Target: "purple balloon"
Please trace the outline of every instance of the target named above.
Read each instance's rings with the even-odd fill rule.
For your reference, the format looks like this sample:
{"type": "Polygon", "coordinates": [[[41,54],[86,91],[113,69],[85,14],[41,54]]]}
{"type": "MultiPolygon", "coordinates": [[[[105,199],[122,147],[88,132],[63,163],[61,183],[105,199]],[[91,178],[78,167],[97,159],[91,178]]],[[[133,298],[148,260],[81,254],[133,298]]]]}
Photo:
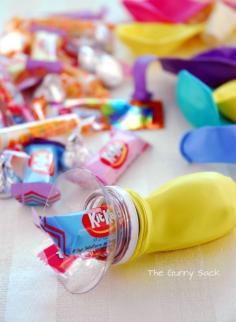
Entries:
{"type": "Polygon", "coordinates": [[[135,62],[133,67],[134,89],[133,98],[140,100],[150,100],[152,96],[147,87],[147,69],[150,64],[156,61],[160,61],[163,69],[172,73],[177,74],[182,70],[186,70],[209,86],[215,88],[223,84],[232,79],[236,79],[236,48],[232,47],[221,47],[202,52],[190,58],[159,57],[154,55],[145,55],[138,58],[135,62]]]}
{"type": "Polygon", "coordinates": [[[215,88],[228,81],[236,78],[236,48],[230,47],[222,47],[203,52],[191,58],[175,58],[167,57],[158,59],[161,64],[163,69],[170,72],[175,74],[179,73],[183,69],[188,71],[198,78],[211,87],[215,88]]]}

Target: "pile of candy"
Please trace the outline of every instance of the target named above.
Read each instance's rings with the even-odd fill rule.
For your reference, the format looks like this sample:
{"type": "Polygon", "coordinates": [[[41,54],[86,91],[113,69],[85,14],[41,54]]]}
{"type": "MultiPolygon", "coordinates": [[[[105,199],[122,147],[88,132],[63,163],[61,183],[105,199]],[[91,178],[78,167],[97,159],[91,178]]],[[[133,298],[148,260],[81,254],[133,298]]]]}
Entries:
{"type": "MultiPolygon", "coordinates": [[[[72,113],[76,114],[78,119],[91,118],[91,127],[95,130],[109,129],[113,125],[125,129],[156,128],[163,126],[161,107],[146,102],[119,100],[110,100],[111,90],[120,85],[124,79],[127,67],[113,56],[113,50],[114,26],[99,19],[102,15],[93,16],[86,14],[68,14],[67,13],[39,19],[26,19],[15,18],[10,21],[0,39],[0,102],[1,128],[19,124],[40,120],[43,126],[46,119],[72,113]]],[[[59,124],[62,128],[51,135],[64,133],[64,127],[59,124]]],[[[9,144],[12,148],[13,143],[10,139],[9,144]]],[[[50,127],[54,127],[55,123],[51,122],[50,127]]]]}
{"type": "Polygon", "coordinates": [[[76,16],[71,18],[66,15],[38,19],[27,20],[16,18],[9,23],[0,39],[0,65],[1,69],[0,80],[1,118],[2,127],[38,120],[44,120],[49,117],[55,117],[70,112],[76,104],[80,105],[80,99],[89,97],[108,98],[110,94],[110,89],[119,85],[123,79],[123,66],[112,54],[113,26],[98,20],[79,20],[76,16]]]}
{"type": "Polygon", "coordinates": [[[122,130],[155,129],[164,127],[162,102],[158,101],[140,100],[135,95],[130,100],[110,98],[112,90],[121,84],[127,74],[125,65],[115,58],[113,49],[114,25],[104,22],[105,10],[97,14],[86,12],[68,13],[33,19],[13,18],[6,27],[0,38],[0,147],[3,152],[1,158],[1,197],[12,196],[25,205],[35,205],[52,204],[60,198],[60,193],[56,187],[48,198],[59,171],[80,166],[84,166],[93,171],[103,183],[113,184],[130,164],[146,147],[138,137],[120,132],[111,135],[111,141],[93,158],[83,142],[81,135],[93,131],[109,130],[113,127],[122,130]],[[50,141],[48,138],[72,133],[73,128],[73,132],[68,139],[66,145],[60,142],[50,141]],[[20,175],[15,168],[15,163],[22,165],[20,175]]]}

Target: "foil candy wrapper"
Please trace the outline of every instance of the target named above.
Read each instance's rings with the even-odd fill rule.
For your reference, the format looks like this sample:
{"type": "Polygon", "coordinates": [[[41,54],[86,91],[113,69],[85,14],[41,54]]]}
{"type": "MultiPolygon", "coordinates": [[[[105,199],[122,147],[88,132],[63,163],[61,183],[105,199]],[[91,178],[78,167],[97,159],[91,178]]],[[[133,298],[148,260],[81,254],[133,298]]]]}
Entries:
{"type": "Polygon", "coordinates": [[[70,99],[64,101],[63,105],[58,107],[58,111],[59,115],[66,114],[73,112],[81,119],[93,117],[92,128],[95,131],[109,130],[113,127],[123,130],[158,129],[163,128],[165,124],[164,115],[164,109],[162,101],[157,101],[151,100],[147,101],[131,100],[104,98],[88,98],[70,99]]]}
{"type": "Polygon", "coordinates": [[[46,119],[48,111],[48,104],[44,96],[42,96],[37,98],[37,97],[33,99],[31,106],[32,113],[34,117],[35,120],[40,120],[42,121],[46,119]]]}
{"type": "Polygon", "coordinates": [[[118,61],[112,56],[107,54],[105,54],[101,56],[99,63],[96,67],[96,74],[103,82],[106,86],[111,88],[116,87],[121,84],[121,83],[123,79],[123,73],[122,68],[118,61]]]}
{"type": "Polygon", "coordinates": [[[46,102],[51,103],[63,104],[68,99],[74,99],[84,97],[89,97],[93,96],[102,97],[108,97],[108,91],[105,87],[101,80],[94,74],[78,71],[73,68],[67,70],[61,75],[53,74],[49,74],[44,77],[43,82],[39,85],[34,94],[34,98],[43,98],[46,102]]]}
{"type": "Polygon", "coordinates": [[[34,96],[35,98],[39,97],[43,97],[47,102],[53,102],[60,103],[64,101],[66,97],[66,95],[65,91],[63,87],[62,81],[60,76],[56,74],[49,74],[44,77],[42,84],[35,90],[34,96]]]}
{"type": "Polygon", "coordinates": [[[113,35],[110,29],[103,23],[99,23],[96,28],[95,31],[95,36],[94,36],[96,44],[96,47],[107,52],[111,52],[112,51],[113,43],[113,35]]]}
{"type": "Polygon", "coordinates": [[[5,103],[13,105],[24,105],[24,99],[21,93],[13,83],[4,79],[0,79],[0,99],[5,103]]]}
{"type": "Polygon", "coordinates": [[[151,129],[159,129],[164,127],[164,112],[163,105],[161,101],[145,101],[131,100],[128,104],[124,105],[122,109],[120,105],[106,106],[103,107],[103,114],[106,115],[108,121],[112,126],[121,130],[128,130],[151,129]]]}
{"type": "Polygon", "coordinates": [[[99,61],[98,56],[97,56],[95,51],[92,47],[84,45],[79,49],[78,59],[79,59],[80,66],[89,72],[95,72],[96,68],[96,64],[97,65],[99,61]]]}
{"type": "Polygon", "coordinates": [[[21,177],[17,174],[15,169],[14,168],[12,163],[13,157],[15,157],[26,160],[26,159],[30,158],[29,157],[26,153],[22,152],[7,150],[6,150],[0,154],[0,199],[4,199],[11,198],[11,188],[13,184],[18,183],[22,181],[21,177]]]}
{"type": "Polygon", "coordinates": [[[82,167],[91,157],[92,155],[90,151],[85,144],[81,135],[81,129],[79,126],[78,128],[74,130],[72,134],[69,136],[62,159],[62,164],[65,169],[69,169],[78,167],[82,167]]]}
{"type": "Polygon", "coordinates": [[[0,54],[3,55],[11,55],[16,53],[23,52],[29,44],[29,40],[30,40],[29,34],[24,32],[21,30],[13,30],[9,32],[5,32],[0,38],[0,54]]]}
{"type": "Polygon", "coordinates": [[[12,57],[8,57],[1,55],[0,58],[0,76],[1,80],[2,78],[6,80],[11,80],[15,81],[19,75],[21,73],[25,70],[27,62],[27,55],[23,53],[17,53],[12,57]]]}
{"type": "Polygon", "coordinates": [[[102,80],[105,85],[110,88],[116,87],[122,83],[123,77],[123,71],[121,65],[113,56],[108,54],[104,52],[101,52],[89,46],[80,46],[78,57],[81,67],[88,71],[96,74],[98,78],[102,80]]]}

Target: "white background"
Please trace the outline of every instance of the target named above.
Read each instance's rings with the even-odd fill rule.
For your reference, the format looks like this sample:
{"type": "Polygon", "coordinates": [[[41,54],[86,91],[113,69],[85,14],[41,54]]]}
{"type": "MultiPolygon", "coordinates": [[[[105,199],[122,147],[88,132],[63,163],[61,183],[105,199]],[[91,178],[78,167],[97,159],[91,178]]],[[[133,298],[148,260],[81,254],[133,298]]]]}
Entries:
{"type": "MultiPolygon", "coordinates": [[[[179,251],[146,256],[129,265],[113,267],[98,287],[91,292],[84,295],[70,295],[57,280],[53,273],[36,260],[35,253],[45,239],[44,235],[33,226],[30,210],[23,207],[12,201],[0,201],[0,321],[15,322],[52,322],[56,321],[71,322],[114,322],[127,321],[190,322],[236,322],[236,236],[235,232],[219,240],[200,247],[179,251]],[[193,271],[194,275],[192,281],[187,277],[173,277],[167,276],[169,269],[177,271],[186,270],[193,271]],[[218,277],[198,277],[197,273],[199,269],[207,271],[216,269],[220,272],[218,277]],[[150,277],[148,270],[164,271],[165,277],[150,277]]],[[[206,170],[218,170],[227,174],[234,174],[234,167],[207,165],[188,165],[181,157],[178,150],[179,142],[182,136],[190,127],[183,118],[174,103],[175,77],[161,72],[155,65],[149,78],[149,86],[158,97],[164,100],[166,120],[166,126],[164,130],[150,132],[144,131],[139,133],[152,144],[152,148],[143,154],[119,181],[119,186],[132,188],[144,195],[148,194],[152,189],[177,176],[192,172],[206,170]]],[[[0,6],[1,26],[11,15],[36,15],[40,12],[85,8],[98,8],[101,3],[109,5],[112,9],[111,16],[117,19],[125,16],[115,0],[72,1],[26,0],[16,1],[2,0],[0,6]]],[[[99,134],[87,140],[91,148],[95,150],[107,139],[108,134],[99,134]]],[[[132,91],[131,85],[127,83],[114,96],[128,98],[132,91]]]]}

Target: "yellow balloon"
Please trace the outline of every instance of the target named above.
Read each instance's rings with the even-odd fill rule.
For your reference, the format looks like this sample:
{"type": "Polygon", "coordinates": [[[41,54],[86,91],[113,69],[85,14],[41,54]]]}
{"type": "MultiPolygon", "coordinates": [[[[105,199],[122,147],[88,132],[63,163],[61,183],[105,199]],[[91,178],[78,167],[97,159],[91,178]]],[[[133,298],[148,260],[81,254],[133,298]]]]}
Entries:
{"type": "Polygon", "coordinates": [[[128,24],[122,24],[118,26],[116,30],[119,38],[130,48],[135,56],[138,56],[146,54],[152,54],[161,56],[164,55],[169,55],[173,53],[187,41],[192,39],[194,40],[190,45],[185,48],[181,48],[181,55],[192,54],[192,51],[199,51],[206,47],[201,39],[193,39],[194,37],[198,35],[202,32],[204,28],[204,24],[174,24],[152,23],[132,23],[128,24]]]}
{"type": "Polygon", "coordinates": [[[232,80],[224,84],[216,89],[213,93],[214,100],[218,107],[221,113],[227,118],[235,122],[236,122],[236,80],[232,80]]]}
{"type": "Polygon", "coordinates": [[[138,244],[132,258],[135,258],[144,254],[161,251],[167,251],[181,249],[198,245],[211,241],[223,236],[234,228],[236,223],[236,183],[230,178],[218,173],[210,172],[196,173],[176,178],[161,187],[157,189],[146,198],[143,198],[133,191],[128,190],[134,202],[139,215],[140,228],[138,244]]]}

